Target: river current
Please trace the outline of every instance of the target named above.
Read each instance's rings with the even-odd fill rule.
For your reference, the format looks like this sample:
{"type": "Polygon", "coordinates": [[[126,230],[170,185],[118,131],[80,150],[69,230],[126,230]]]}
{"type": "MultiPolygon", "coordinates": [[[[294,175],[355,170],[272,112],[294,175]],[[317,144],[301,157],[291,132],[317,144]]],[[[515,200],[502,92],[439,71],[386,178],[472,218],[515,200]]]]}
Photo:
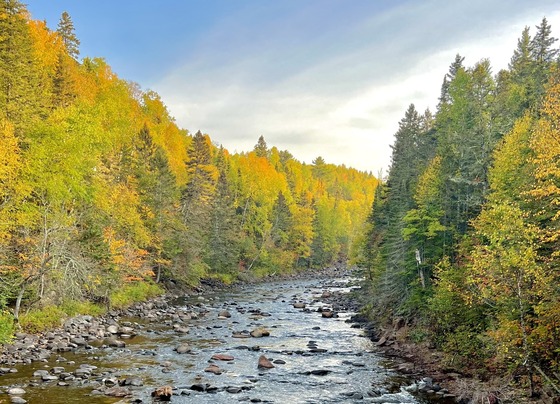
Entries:
{"type": "MultiPolygon", "coordinates": [[[[137,329],[137,335],[126,341],[126,348],[91,348],[54,356],[50,360],[17,367],[18,372],[0,377],[0,391],[16,385],[24,388],[26,402],[59,404],[78,403],[152,402],[151,394],[155,388],[166,385],[174,387],[171,403],[235,403],[239,402],[298,403],[424,403],[421,398],[415,397],[402,388],[411,382],[393,371],[386,360],[376,352],[374,343],[364,336],[364,332],[347,321],[354,313],[340,312],[333,318],[322,317],[321,309],[329,305],[321,297],[325,292],[331,294],[351,292],[355,279],[347,277],[325,280],[287,280],[244,286],[234,290],[219,291],[179,299],[174,303],[188,310],[194,308],[203,315],[188,322],[189,333],[178,333],[171,322],[134,318],[121,319],[137,329]],[[58,366],[70,373],[83,363],[95,367],[89,380],[60,387],[56,382],[33,382],[33,372],[58,366]],[[119,398],[92,394],[92,383],[106,383],[109,379],[122,382],[125,378],[141,380],[140,386],[129,386],[133,398],[119,398]],[[261,338],[234,338],[241,335],[255,329],[266,329],[271,335],[261,338]],[[273,362],[275,368],[259,369],[257,364],[261,354],[273,362]],[[233,360],[226,361],[211,359],[214,354],[232,355],[233,360]],[[191,352],[178,354],[175,349],[182,344],[189,344],[191,352]],[[205,371],[212,363],[219,367],[221,375],[205,371]],[[305,303],[305,308],[294,308],[296,302],[305,303]],[[231,317],[218,316],[223,311],[229,312],[231,317]]],[[[8,395],[0,395],[0,402],[10,403],[8,395]]]]}

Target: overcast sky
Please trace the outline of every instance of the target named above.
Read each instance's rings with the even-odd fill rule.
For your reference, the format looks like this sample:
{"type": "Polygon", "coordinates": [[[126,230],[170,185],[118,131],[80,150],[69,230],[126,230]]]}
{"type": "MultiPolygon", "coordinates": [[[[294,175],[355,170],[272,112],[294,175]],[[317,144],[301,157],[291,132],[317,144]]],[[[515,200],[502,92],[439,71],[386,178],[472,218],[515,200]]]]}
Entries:
{"type": "Polygon", "coordinates": [[[376,173],[390,163],[390,149],[399,121],[410,103],[414,103],[420,112],[429,107],[434,112],[443,77],[457,52],[466,57],[465,63],[468,67],[483,58],[489,58],[495,72],[506,67],[524,26],[535,27],[545,15],[556,37],[560,37],[560,6],[558,0],[409,0],[109,0],[27,0],[28,8],[33,18],[44,20],[55,30],[61,12],[68,11],[73,19],[81,45],[81,56],[103,56],[119,76],[159,93],[179,125],[193,133],[200,130],[232,152],[251,150],[261,134],[270,146],[289,150],[297,159],[309,163],[319,155],[329,162],[376,173]]]}

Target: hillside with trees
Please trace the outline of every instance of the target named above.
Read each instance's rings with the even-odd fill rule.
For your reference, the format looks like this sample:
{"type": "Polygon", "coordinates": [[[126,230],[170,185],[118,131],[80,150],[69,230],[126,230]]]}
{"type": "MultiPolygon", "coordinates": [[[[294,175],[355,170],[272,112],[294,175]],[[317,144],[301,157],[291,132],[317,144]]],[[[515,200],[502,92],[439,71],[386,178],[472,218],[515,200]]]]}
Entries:
{"type": "Polygon", "coordinates": [[[524,28],[507,68],[493,74],[489,60],[484,59],[469,67],[463,64],[464,58],[457,55],[444,78],[436,113],[420,114],[412,104],[400,122],[395,138],[390,170],[376,194],[362,248],[371,290],[370,304],[374,313],[386,323],[399,319],[408,325],[410,340],[427,342],[445,353],[443,366],[487,378],[488,373],[508,375],[536,395],[537,383],[556,395],[560,390],[560,276],[559,267],[560,213],[560,87],[559,50],[548,21],[544,17],[536,29],[524,28]]]}
{"type": "Polygon", "coordinates": [[[160,284],[196,285],[201,278],[216,278],[225,282],[324,267],[347,258],[363,231],[362,226],[372,203],[377,181],[371,174],[327,163],[320,156],[310,165],[298,161],[287,151],[268,146],[261,136],[252,152],[232,154],[213,142],[208,135],[179,128],[159,96],[117,76],[103,58],[80,58],[79,43],[70,15],[63,13],[56,31],[50,30],[43,21],[33,21],[19,0],[5,0],[0,8],[0,342],[7,340],[14,329],[14,318],[24,330],[33,331],[55,324],[65,315],[100,311],[104,307],[117,307],[161,292],[160,284]]]}

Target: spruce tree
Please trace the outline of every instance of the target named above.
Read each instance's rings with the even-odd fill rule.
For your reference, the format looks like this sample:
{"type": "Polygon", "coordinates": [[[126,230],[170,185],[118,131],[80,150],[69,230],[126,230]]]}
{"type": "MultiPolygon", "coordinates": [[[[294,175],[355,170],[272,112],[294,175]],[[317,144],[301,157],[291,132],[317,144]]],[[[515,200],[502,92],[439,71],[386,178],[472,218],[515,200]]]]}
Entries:
{"type": "Polygon", "coordinates": [[[1,0],[0,5],[0,110],[4,118],[14,123],[17,135],[21,127],[30,123],[33,117],[37,116],[41,111],[40,104],[39,90],[37,70],[33,55],[32,40],[27,22],[27,11],[24,5],[18,0],[1,0]]]}
{"type": "Polygon", "coordinates": [[[62,14],[57,27],[57,32],[61,37],[66,49],[67,54],[71,57],[76,60],[80,54],[79,49],[80,42],[75,33],[74,25],[70,16],[65,10],[62,14]]]}

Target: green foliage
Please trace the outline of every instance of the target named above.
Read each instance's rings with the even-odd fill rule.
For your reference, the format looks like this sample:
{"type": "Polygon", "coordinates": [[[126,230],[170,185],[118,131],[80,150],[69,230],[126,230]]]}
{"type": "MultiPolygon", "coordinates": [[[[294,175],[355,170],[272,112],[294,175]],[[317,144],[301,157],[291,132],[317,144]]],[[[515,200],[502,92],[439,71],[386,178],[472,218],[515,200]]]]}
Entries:
{"type": "Polygon", "coordinates": [[[138,281],[121,287],[112,293],[109,298],[111,306],[117,308],[125,308],[137,302],[140,302],[157,296],[163,293],[163,289],[158,285],[152,282],[146,281],[138,281]]]}
{"type": "Polygon", "coordinates": [[[553,377],[560,369],[560,356],[557,349],[560,303],[558,266],[560,262],[560,173],[559,166],[560,74],[556,61],[558,54],[548,21],[544,17],[532,39],[529,28],[523,30],[508,69],[492,76],[489,61],[483,60],[470,67],[463,66],[463,58],[457,55],[444,79],[435,122],[428,116],[421,122],[412,107],[407,110],[396,134],[391,166],[386,183],[379,187],[368,218],[359,258],[371,280],[371,305],[376,317],[391,321],[394,316],[405,316],[418,327],[409,336],[416,341],[422,339],[414,333],[429,330],[430,338],[445,354],[449,366],[479,368],[487,364],[530,376],[537,370],[553,377]]]}
{"type": "Polygon", "coordinates": [[[29,333],[38,333],[61,326],[64,318],[66,318],[66,313],[60,308],[56,306],[47,306],[43,308],[34,310],[24,314],[19,317],[19,324],[23,331],[29,333]]]}
{"type": "Polygon", "coordinates": [[[14,330],[14,321],[13,316],[11,313],[4,311],[0,311],[0,345],[10,342],[13,336],[14,330]]]}

